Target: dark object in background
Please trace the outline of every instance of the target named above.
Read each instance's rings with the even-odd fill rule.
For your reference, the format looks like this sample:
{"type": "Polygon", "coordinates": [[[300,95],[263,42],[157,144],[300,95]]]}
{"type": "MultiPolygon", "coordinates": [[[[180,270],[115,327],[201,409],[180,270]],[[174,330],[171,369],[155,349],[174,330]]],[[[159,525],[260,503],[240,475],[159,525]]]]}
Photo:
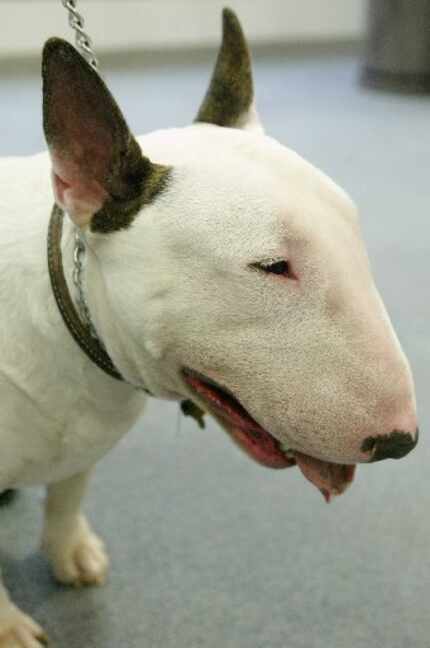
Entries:
{"type": "Polygon", "coordinates": [[[365,66],[362,77],[363,83],[369,86],[409,92],[430,92],[430,0],[369,0],[368,15],[368,31],[365,66]]]}
{"type": "Polygon", "coordinates": [[[0,508],[4,506],[6,506],[12,502],[15,497],[17,493],[17,491],[13,489],[10,489],[0,492],[0,508]]]}

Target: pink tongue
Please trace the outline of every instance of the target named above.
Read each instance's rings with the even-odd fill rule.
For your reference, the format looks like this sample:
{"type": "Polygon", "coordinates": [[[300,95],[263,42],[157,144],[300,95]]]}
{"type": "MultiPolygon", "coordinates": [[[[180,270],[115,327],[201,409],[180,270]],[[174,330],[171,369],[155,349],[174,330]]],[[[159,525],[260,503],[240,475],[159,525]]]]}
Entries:
{"type": "Polygon", "coordinates": [[[314,458],[295,451],[294,456],[300,469],[305,477],[320,490],[327,502],[330,502],[332,496],[340,495],[345,491],[353,480],[355,471],[355,465],[336,464],[314,458]]]}

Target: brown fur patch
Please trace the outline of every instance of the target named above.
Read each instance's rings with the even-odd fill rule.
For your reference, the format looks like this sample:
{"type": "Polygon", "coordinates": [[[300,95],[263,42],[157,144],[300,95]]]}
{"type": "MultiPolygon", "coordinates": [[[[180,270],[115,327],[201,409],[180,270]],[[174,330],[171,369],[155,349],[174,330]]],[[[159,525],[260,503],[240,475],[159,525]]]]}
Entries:
{"type": "Polygon", "coordinates": [[[223,9],[223,38],[210,85],[196,118],[195,122],[204,122],[229,127],[235,127],[239,122],[241,117],[247,113],[252,105],[254,94],[250,52],[240,23],[234,12],[229,9],[223,9]]]}
{"type": "MultiPolygon", "coordinates": [[[[119,198],[111,197],[99,211],[92,217],[90,227],[92,232],[108,233],[129,228],[133,222],[136,216],[144,206],[149,204],[167,187],[171,169],[169,166],[157,165],[151,163],[151,173],[143,173],[140,177],[137,174],[134,179],[130,182],[128,196],[119,198]]],[[[148,158],[142,158],[144,162],[148,158]]]]}
{"type": "Polygon", "coordinates": [[[102,208],[92,217],[91,230],[107,233],[129,227],[142,207],[156,197],[166,186],[170,171],[168,167],[154,164],[144,155],[130,131],[119,107],[102,79],[72,45],[58,38],[49,39],[44,48],[42,68],[43,84],[43,117],[45,136],[50,150],[65,168],[71,168],[78,180],[93,180],[104,188],[108,197],[102,208]]]}

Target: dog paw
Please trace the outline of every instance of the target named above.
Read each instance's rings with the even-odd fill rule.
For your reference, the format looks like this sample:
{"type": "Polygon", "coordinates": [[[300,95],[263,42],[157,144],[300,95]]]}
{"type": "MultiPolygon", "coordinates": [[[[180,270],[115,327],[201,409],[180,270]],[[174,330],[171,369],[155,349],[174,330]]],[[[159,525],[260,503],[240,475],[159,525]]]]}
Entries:
{"type": "Polygon", "coordinates": [[[90,528],[85,518],[80,517],[73,532],[66,537],[61,534],[49,539],[45,538],[43,542],[43,546],[49,557],[56,578],[60,583],[77,587],[92,585],[103,585],[106,580],[109,564],[109,560],[102,541],[90,528]]]}
{"type": "Polygon", "coordinates": [[[0,648],[41,648],[48,644],[47,637],[43,630],[38,624],[12,604],[8,604],[6,609],[0,609],[0,648]]]}

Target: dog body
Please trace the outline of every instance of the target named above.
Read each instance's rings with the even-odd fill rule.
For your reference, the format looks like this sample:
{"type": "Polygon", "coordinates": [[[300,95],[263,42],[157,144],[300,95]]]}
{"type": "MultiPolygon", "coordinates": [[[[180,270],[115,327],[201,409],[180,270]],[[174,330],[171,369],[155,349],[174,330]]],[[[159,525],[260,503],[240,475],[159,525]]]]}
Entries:
{"type": "MultiPolygon", "coordinates": [[[[0,415],[0,441],[2,449],[0,465],[0,488],[48,483],[67,478],[92,466],[132,425],[141,413],[146,395],[127,384],[113,380],[92,363],[77,347],[65,326],[54,300],[47,270],[46,252],[48,223],[52,205],[52,191],[50,181],[50,163],[47,153],[27,158],[1,159],[0,164],[1,196],[14,195],[13,203],[2,209],[0,256],[0,287],[3,313],[7,314],[0,323],[2,364],[0,372],[0,392],[5,406],[0,415]]],[[[64,261],[66,277],[71,278],[73,259],[73,227],[66,222],[64,236],[64,261]]]]}
{"type": "MultiPolygon", "coordinates": [[[[143,384],[158,398],[179,400],[190,397],[219,421],[236,443],[261,464],[281,468],[297,463],[305,476],[329,498],[344,491],[353,478],[355,463],[405,455],[417,442],[417,428],[414,389],[410,370],[373,282],[355,208],[348,196],[320,171],[263,133],[254,105],[249,55],[238,21],[230,11],[224,11],[224,40],[210,87],[193,127],[156,132],[135,140],[102,80],[70,46],[58,40],[48,42],[44,54],[44,123],[49,152],[24,159],[11,158],[0,161],[0,291],[4,316],[0,324],[0,392],[4,406],[0,414],[0,489],[33,484],[47,484],[43,544],[57,577],[62,583],[95,584],[103,582],[109,564],[103,546],[79,510],[92,466],[124,435],[142,413],[147,395],[138,387],[143,384]],[[74,240],[76,227],[85,233],[86,249],[83,284],[93,323],[123,381],[110,378],[79,349],[65,326],[52,294],[46,259],[47,231],[53,203],[51,176],[56,204],[68,213],[62,237],[63,269],[73,298],[74,240]]],[[[0,648],[38,646],[45,640],[42,629],[13,605],[0,585],[0,648]]]]}

